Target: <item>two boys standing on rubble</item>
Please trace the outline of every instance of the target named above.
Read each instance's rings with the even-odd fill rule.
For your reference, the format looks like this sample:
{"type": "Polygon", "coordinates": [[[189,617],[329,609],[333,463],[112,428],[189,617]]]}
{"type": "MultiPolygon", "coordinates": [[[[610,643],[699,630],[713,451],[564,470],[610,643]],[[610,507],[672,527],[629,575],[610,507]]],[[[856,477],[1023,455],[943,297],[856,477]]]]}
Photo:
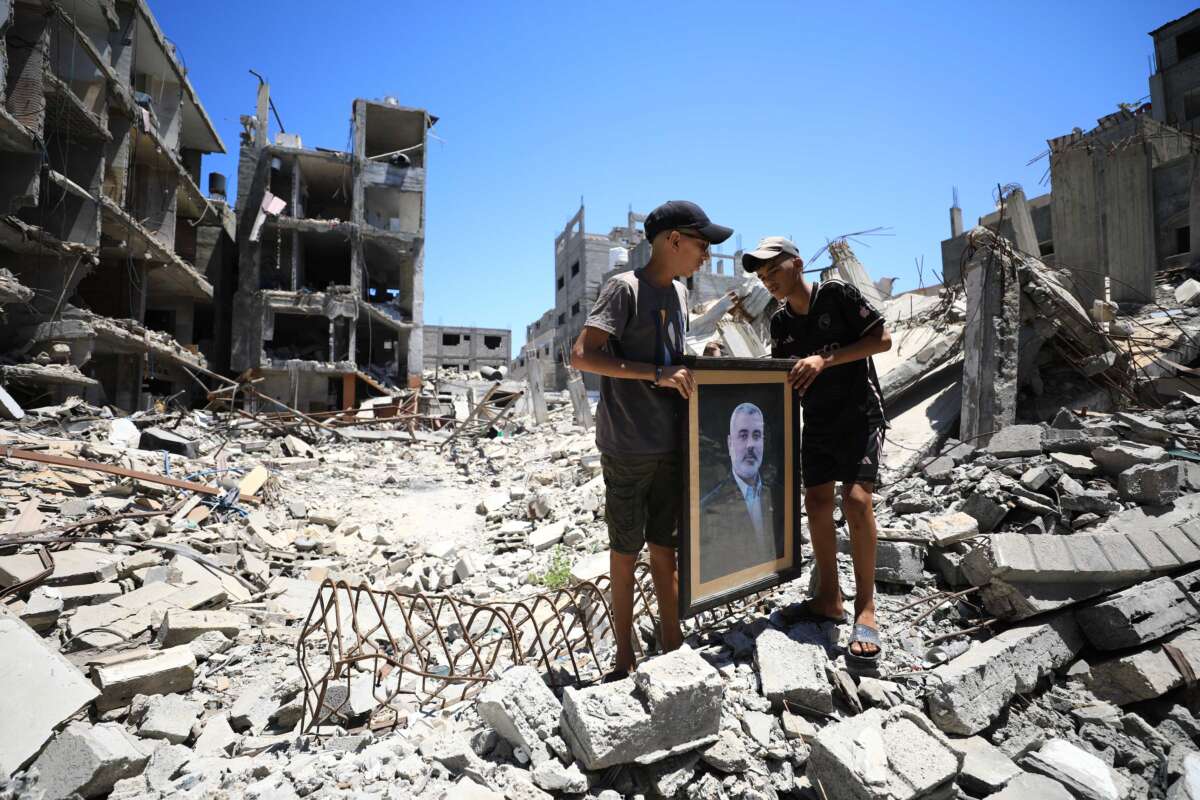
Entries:
{"type": "MultiPolygon", "coordinates": [[[[651,573],[658,602],[662,650],[674,650],[683,642],[678,616],[677,536],[682,485],[681,415],[696,383],[683,362],[689,308],[687,290],[679,281],[696,273],[708,259],[710,246],[728,240],[732,229],[712,223],[700,207],[687,201],[669,201],[647,215],[643,228],[653,251],[646,267],[614,276],[604,286],[572,350],[572,366],[602,376],[595,433],[605,480],[616,660],[607,680],[622,678],[633,668],[632,625],[635,562],[644,544],[649,546],[651,573]]],[[[812,619],[842,621],[843,610],[836,563],[837,548],[833,520],[834,481],[842,481],[843,511],[849,521],[857,587],[854,626],[847,658],[874,663],[880,651],[873,599],[876,532],[872,501],[884,426],[881,397],[869,356],[891,347],[879,313],[851,286],[836,280],[808,285],[795,244],[781,237],[770,237],[743,258],[743,269],[756,273],[780,304],[771,321],[772,357],[797,359],[788,380],[801,395],[805,416],[802,459],[808,513],[819,580],[818,592],[801,610],[812,619]]]]}

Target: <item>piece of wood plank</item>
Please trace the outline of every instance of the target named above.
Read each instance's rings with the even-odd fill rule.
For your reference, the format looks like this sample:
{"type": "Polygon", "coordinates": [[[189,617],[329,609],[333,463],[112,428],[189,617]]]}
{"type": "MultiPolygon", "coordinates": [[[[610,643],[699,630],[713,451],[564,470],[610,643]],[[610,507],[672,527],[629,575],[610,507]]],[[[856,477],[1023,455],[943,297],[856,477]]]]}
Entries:
{"type": "Polygon", "coordinates": [[[252,496],[256,494],[270,477],[269,471],[263,465],[258,465],[244,476],[238,486],[240,497],[252,496]]]}

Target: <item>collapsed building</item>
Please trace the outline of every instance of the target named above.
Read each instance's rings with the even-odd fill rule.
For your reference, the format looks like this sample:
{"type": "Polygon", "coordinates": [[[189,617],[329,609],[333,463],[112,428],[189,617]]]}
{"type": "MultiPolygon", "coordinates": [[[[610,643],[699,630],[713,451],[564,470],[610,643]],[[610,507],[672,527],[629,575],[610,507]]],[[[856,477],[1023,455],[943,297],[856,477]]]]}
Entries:
{"type": "Polygon", "coordinates": [[[77,4],[69,11],[57,2],[0,2],[0,272],[7,287],[0,294],[0,372],[11,393],[27,401],[76,395],[128,409],[145,408],[153,397],[164,398],[194,391],[193,372],[220,364],[230,325],[214,279],[233,258],[233,216],[223,197],[223,179],[214,175],[209,198],[200,189],[202,155],[224,152],[224,146],[188,78],[175,47],[167,39],[144,0],[77,4]]]}
{"type": "Polygon", "coordinates": [[[424,368],[434,370],[479,371],[481,367],[496,369],[507,369],[511,359],[511,330],[505,329],[425,325],[424,330],[424,368]]]}
{"type": "MultiPolygon", "coordinates": [[[[1154,299],[1155,275],[1195,262],[1200,226],[1200,179],[1196,164],[1200,148],[1195,127],[1200,113],[1200,9],[1151,31],[1154,42],[1154,71],[1149,80],[1151,103],[1122,106],[1117,112],[1103,116],[1089,132],[1079,129],[1047,141],[1052,192],[1026,200],[1024,193],[1005,192],[996,211],[978,220],[981,225],[994,228],[1023,252],[1069,270],[1073,294],[1089,310],[1095,300],[1145,304],[1154,299]]],[[[941,243],[943,279],[948,285],[960,281],[967,235],[957,203],[951,210],[951,238],[941,243]]]]}
{"type": "Polygon", "coordinates": [[[419,383],[423,362],[423,276],[427,131],[437,120],[423,109],[402,107],[391,97],[382,102],[358,99],[352,104],[351,153],[303,147],[301,137],[281,131],[268,143],[269,85],[260,84],[256,116],[242,118],[245,129],[239,154],[238,207],[239,271],[234,301],[231,367],[237,373],[252,369],[264,394],[303,410],[350,408],[365,388],[385,389],[419,383]]]}
{"type": "MultiPolygon", "coordinates": [[[[649,261],[651,248],[642,228],[645,216],[629,210],[625,227],[613,227],[608,234],[589,233],[585,227],[585,208],[583,204],[554,239],[554,306],[526,327],[526,341],[513,364],[513,378],[525,377],[531,363],[536,363],[542,371],[546,389],[560,391],[566,388],[570,375],[569,354],[604,283],[618,273],[643,268],[649,261]]],[[[693,308],[718,298],[741,284],[740,253],[731,255],[714,252],[702,271],[685,280],[693,308]]],[[[589,374],[583,377],[588,388],[598,388],[599,377],[589,374]]]]}

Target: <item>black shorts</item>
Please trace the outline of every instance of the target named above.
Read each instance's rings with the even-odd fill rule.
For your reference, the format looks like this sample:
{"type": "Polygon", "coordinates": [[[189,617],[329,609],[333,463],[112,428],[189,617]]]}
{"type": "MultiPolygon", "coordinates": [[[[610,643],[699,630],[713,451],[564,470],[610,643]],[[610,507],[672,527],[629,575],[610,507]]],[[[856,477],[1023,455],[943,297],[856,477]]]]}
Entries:
{"type": "Polygon", "coordinates": [[[646,543],[673,548],[677,547],[677,530],[682,496],[682,459],[677,455],[627,456],[619,457],[601,454],[601,463],[606,489],[605,517],[608,527],[610,549],[628,555],[637,555],[646,543]]]}
{"type": "Polygon", "coordinates": [[[806,413],[801,445],[801,460],[803,483],[806,488],[831,482],[854,483],[869,483],[878,486],[879,467],[883,447],[885,426],[857,414],[849,414],[831,417],[811,417],[806,413]]]}

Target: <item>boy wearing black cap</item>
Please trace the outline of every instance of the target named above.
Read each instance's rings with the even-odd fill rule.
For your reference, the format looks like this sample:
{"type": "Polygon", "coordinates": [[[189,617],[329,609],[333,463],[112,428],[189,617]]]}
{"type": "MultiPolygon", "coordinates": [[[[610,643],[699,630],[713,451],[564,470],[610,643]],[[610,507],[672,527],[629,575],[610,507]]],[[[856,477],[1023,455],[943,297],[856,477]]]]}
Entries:
{"type": "Polygon", "coordinates": [[[877,662],[881,648],[875,614],[874,589],[877,531],[872,507],[886,422],[880,388],[871,356],[891,349],[891,340],[880,314],[852,284],[835,279],[809,284],[803,275],[803,262],[794,243],[784,237],[766,237],[754,251],[743,254],[743,269],[756,274],[780,305],[770,319],[771,357],[797,359],[788,380],[800,394],[804,417],[801,458],[806,507],[818,575],[817,593],[802,612],[815,619],[842,621],[844,612],[836,565],[837,547],[833,516],[835,482],[842,482],[842,508],[849,527],[856,583],[854,624],[846,659],[857,666],[870,667],[877,662]]]}
{"type": "Polygon", "coordinates": [[[676,548],[682,477],[680,417],[696,384],[689,370],[681,365],[688,320],[687,290],[677,279],[694,275],[708,259],[710,245],[726,241],[733,230],[712,223],[700,207],[687,201],[670,201],[654,209],[645,219],[644,230],[653,250],[648,264],[642,269],[616,275],[605,284],[572,350],[572,366],[602,376],[595,432],[606,486],[606,520],[609,532],[613,622],[617,650],[614,669],[606,679],[622,678],[633,668],[632,627],[635,564],[643,545],[649,546],[651,571],[658,603],[663,651],[678,649],[682,639],[678,618],[676,548]]]}

